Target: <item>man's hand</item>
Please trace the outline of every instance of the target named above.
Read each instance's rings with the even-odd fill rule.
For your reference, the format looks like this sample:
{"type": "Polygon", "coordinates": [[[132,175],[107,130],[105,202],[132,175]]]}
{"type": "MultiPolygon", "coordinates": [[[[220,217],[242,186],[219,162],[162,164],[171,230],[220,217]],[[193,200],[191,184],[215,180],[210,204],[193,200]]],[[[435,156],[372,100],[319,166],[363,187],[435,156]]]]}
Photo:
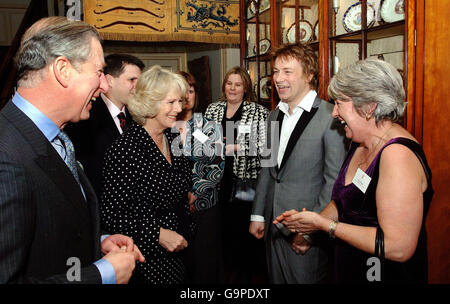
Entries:
{"type": "Polygon", "coordinates": [[[106,255],[112,251],[116,251],[123,250],[124,247],[127,252],[133,252],[136,260],[142,262],[146,262],[144,257],[138,248],[130,237],[120,234],[115,234],[107,237],[101,244],[101,249],[102,253],[106,255]]]}
{"type": "Polygon", "coordinates": [[[251,220],[249,228],[249,232],[258,239],[261,239],[264,235],[264,222],[260,222],[252,221],[251,220]]]}
{"type": "Polygon", "coordinates": [[[309,250],[311,246],[300,233],[298,233],[294,235],[294,236],[291,243],[291,248],[298,254],[304,254],[309,250]]]}
{"type": "Polygon", "coordinates": [[[110,263],[111,263],[114,269],[116,277],[116,284],[127,284],[134,270],[135,266],[135,255],[133,251],[129,251],[132,250],[132,246],[130,249],[125,247],[121,249],[111,251],[102,258],[106,259],[110,263]]]}
{"type": "Polygon", "coordinates": [[[160,228],[159,244],[169,252],[177,252],[182,250],[188,246],[188,244],[184,237],[174,231],[162,228],[160,228]]]}

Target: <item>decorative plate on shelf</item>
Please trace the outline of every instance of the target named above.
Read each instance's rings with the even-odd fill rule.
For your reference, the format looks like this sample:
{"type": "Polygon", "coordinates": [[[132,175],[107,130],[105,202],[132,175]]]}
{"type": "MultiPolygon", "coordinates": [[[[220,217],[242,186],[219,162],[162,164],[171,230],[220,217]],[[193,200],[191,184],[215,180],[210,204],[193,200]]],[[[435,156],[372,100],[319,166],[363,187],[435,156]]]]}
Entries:
{"type": "Polygon", "coordinates": [[[317,20],[314,26],[314,32],[315,40],[319,40],[319,31],[318,20],[317,20]]]}
{"type": "Polygon", "coordinates": [[[405,5],[404,0],[382,0],[380,12],[381,18],[383,22],[389,23],[404,20],[405,16],[405,5]]]}
{"type": "Polygon", "coordinates": [[[259,82],[260,88],[260,98],[263,99],[267,99],[271,98],[271,76],[266,76],[262,78],[261,78],[259,82]]]}
{"type": "MultiPolygon", "coordinates": [[[[269,40],[265,38],[259,41],[259,47],[260,55],[266,54],[270,49],[271,44],[269,40]]],[[[256,56],[257,53],[256,46],[255,44],[253,51],[256,56]]]]}
{"type": "MultiPolygon", "coordinates": [[[[304,20],[300,20],[299,22],[300,34],[300,42],[307,42],[311,39],[313,31],[311,24],[308,21],[304,20]]],[[[288,29],[286,33],[286,40],[290,43],[295,43],[296,41],[296,30],[295,21],[288,29]]]]}
{"type": "Polygon", "coordinates": [[[252,0],[249,5],[247,11],[247,19],[249,19],[255,16],[256,12],[256,6],[254,1],[252,0]]]}
{"type": "MultiPolygon", "coordinates": [[[[344,28],[347,32],[351,32],[361,30],[361,2],[356,2],[348,8],[343,17],[343,24],[344,28]]],[[[367,27],[372,27],[375,22],[375,8],[371,3],[367,3],[367,27]]]]}
{"type": "Polygon", "coordinates": [[[260,13],[270,8],[270,0],[262,0],[260,4],[259,11],[260,13]]]}

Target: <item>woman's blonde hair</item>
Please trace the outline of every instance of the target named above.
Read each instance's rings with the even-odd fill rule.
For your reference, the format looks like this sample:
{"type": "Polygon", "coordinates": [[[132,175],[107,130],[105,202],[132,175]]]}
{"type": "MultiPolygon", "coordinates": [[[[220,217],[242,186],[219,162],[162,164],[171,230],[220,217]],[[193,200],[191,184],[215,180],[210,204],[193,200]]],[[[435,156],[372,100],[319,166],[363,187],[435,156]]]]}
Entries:
{"type": "Polygon", "coordinates": [[[159,113],[160,107],[160,102],[165,99],[168,94],[173,91],[179,92],[183,99],[184,100],[189,86],[184,78],[180,75],[163,68],[159,65],[155,65],[143,73],[139,78],[137,82],[135,96],[130,99],[127,106],[130,113],[136,122],[141,125],[145,125],[147,118],[153,118],[159,113]]]}

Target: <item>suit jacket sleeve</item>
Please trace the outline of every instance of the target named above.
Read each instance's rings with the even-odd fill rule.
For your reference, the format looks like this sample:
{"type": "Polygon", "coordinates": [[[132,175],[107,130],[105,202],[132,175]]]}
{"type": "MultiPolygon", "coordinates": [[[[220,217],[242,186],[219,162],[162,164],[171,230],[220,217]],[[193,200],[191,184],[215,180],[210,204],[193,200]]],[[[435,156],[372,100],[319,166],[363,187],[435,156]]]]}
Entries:
{"type": "Polygon", "coordinates": [[[270,151],[273,151],[272,144],[274,144],[271,140],[271,122],[273,119],[273,112],[266,116],[264,140],[263,146],[260,151],[261,163],[262,167],[259,173],[256,186],[256,191],[251,214],[254,215],[265,216],[265,211],[266,195],[271,181],[269,164],[272,163],[271,158],[273,157],[273,153],[270,151]]]}
{"type": "MultiPolygon", "coordinates": [[[[80,281],[76,282],[68,281],[66,274],[58,274],[44,279],[24,276],[24,272],[27,262],[29,249],[33,241],[33,237],[35,226],[36,203],[33,197],[33,190],[30,186],[24,167],[4,152],[0,152],[0,259],[0,283],[101,283],[101,278],[98,270],[93,264],[81,269],[80,281]]],[[[51,244],[57,250],[58,244],[51,244]]]]}
{"type": "Polygon", "coordinates": [[[319,213],[329,204],[333,187],[338,175],[346,154],[346,151],[344,143],[344,137],[339,133],[340,131],[339,127],[334,119],[331,119],[323,137],[324,157],[324,161],[323,178],[324,182],[319,195],[319,199],[313,210],[318,213],[319,213]]]}

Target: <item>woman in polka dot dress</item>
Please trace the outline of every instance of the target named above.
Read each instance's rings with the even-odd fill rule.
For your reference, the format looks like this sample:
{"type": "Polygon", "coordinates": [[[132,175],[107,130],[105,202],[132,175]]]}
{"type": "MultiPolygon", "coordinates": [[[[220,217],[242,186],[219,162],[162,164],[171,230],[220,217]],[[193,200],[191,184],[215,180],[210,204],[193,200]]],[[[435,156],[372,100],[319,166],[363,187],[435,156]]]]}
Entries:
{"type": "Polygon", "coordinates": [[[184,249],[188,246],[193,231],[188,202],[188,192],[191,188],[191,173],[188,160],[181,154],[174,153],[178,134],[171,133],[171,127],[175,124],[177,115],[182,110],[187,84],[183,77],[155,65],[142,74],[137,83],[135,97],[129,101],[128,108],[135,121],[110,148],[105,157],[105,165],[103,169],[103,188],[100,206],[102,227],[110,233],[121,233],[131,236],[146,258],[146,262],[137,264],[130,283],[168,284],[183,283],[185,278],[185,266],[183,262],[184,249]]]}

